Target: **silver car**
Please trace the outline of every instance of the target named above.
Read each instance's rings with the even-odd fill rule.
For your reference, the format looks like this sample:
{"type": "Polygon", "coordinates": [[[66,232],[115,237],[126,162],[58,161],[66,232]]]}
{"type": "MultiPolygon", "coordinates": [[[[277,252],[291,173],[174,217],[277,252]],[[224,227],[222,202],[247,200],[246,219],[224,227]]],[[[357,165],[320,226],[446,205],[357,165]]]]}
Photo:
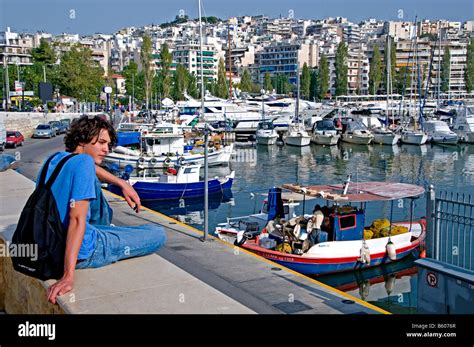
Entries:
{"type": "Polygon", "coordinates": [[[33,138],[40,138],[38,137],[49,138],[54,137],[56,136],[56,132],[52,129],[51,125],[47,124],[39,124],[35,130],[34,135],[33,133],[33,138]]]}

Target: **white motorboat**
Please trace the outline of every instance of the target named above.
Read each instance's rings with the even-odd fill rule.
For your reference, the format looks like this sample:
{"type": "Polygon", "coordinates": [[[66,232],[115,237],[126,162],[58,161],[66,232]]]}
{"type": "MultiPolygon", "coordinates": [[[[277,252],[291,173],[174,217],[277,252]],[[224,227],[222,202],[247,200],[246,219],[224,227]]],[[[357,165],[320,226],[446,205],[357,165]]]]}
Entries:
{"type": "Polygon", "coordinates": [[[342,141],[349,143],[355,144],[359,144],[368,145],[373,139],[373,134],[367,128],[365,125],[358,121],[350,121],[346,124],[346,128],[342,135],[342,141]]]}
{"type": "Polygon", "coordinates": [[[310,145],[311,137],[307,132],[303,124],[301,123],[294,123],[290,125],[288,130],[284,137],[285,144],[288,145],[300,147],[306,146],[310,145]]]}
{"type": "Polygon", "coordinates": [[[327,118],[316,122],[313,126],[312,134],[311,138],[311,142],[321,145],[327,145],[331,146],[337,144],[340,138],[336,128],[335,128],[333,120],[329,118],[327,118]]]}
{"type": "Polygon", "coordinates": [[[458,136],[455,132],[451,131],[446,123],[442,121],[435,120],[431,120],[424,123],[424,129],[426,132],[428,137],[428,141],[439,144],[456,145],[458,142],[458,136]]]}
{"type": "Polygon", "coordinates": [[[264,145],[274,145],[276,142],[278,138],[278,134],[275,129],[273,123],[268,121],[263,121],[258,124],[258,128],[256,134],[256,140],[257,144],[264,145]]]}

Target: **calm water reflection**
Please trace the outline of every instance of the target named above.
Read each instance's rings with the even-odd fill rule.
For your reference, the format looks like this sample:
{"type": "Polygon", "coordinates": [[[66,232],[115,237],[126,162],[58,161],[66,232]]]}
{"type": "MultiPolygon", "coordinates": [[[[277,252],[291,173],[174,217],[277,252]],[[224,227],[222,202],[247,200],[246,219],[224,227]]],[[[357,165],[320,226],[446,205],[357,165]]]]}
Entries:
{"type": "MultiPolygon", "coordinates": [[[[225,221],[227,217],[234,217],[258,212],[264,198],[263,194],[271,187],[287,183],[311,184],[342,183],[348,174],[352,174],[353,185],[357,181],[387,181],[408,183],[420,185],[426,188],[430,184],[434,184],[437,190],[449,190],[470,194],[474,193],[474,146],[467,145],[451,146],[428,145],[420,146],[405,145],[392,147],[379,145],[367,146],[342,143],[338,146],[326,147],[313,145],[302,148],[286,146],[260,146],[256,148],[238,149],[230,167],[209,168],[210,177],[228,175],[232,169],[236,171],[233,193],[233,200],[219,204],[209,211],[209,231],[212,232],[217,224],[225,221]]],[[[367,299],[381,306],[389,304],[396,307],[400,300],[405,300],[399,307],[399,312],[412,312],[413,308],[407,309],[406,300],[413,302],[414,284],[416,281],[416,273],[404,281],[411,284],[407,295],[404,287],[393,291],[383,305],[379,303],[380,299],[367,299]]],[[[368,225],[372,219],[390,215],[390,202],[367,204],[367,218],[368,225]]],[[[408,220],[410,216],[409,201],[395,204],[394,213],[394,220],[408,220]]],[[[425,196],[414,202],[414,218],[425,216],[425,196]]],[[[202,218],[185,219],[198,228],[202,228],[202,218]]],[[[157,207],[159,211],[174,216],[180,215],[178,210],[161,210],[157,207]]],[[[307,213],[317,201],[306,202],[307,213]]],[[[413,263],[409,260],[406,265],[410,267],[413,263]]],[[[198,213],[202,217],[202,212],[194,211],[198,213]]]]}

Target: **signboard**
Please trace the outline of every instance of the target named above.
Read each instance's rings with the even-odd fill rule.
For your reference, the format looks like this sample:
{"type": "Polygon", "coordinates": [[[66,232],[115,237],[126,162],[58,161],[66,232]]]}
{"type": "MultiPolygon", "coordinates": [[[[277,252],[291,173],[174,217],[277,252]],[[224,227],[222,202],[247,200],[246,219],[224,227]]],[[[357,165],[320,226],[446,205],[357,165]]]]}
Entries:
{"type": "MultiPolygon", "coordinates": [[[[15,91],[15,92],[10,91],[9,95],[12,96],[22,96],[23,94],[23,92],[19,91],[20,92],[15,91]]],[[[32,91],[25,91],[24,94],[24,96],[34,96],[34,92],[32,91]]]]}
{"type": "Polygon", "coordinates": [[[427,282],[430,287],[437,287],[438,282],[438,278],[437,275],[431,272],[428,272],[426,276],[426,278],[427,282]]]}
{"type": "Polygon", "coordinates": [[[15,92],[22,92],[23,88],[22,82],[18,81],[15,81],[14,84],[15,92]]]}
{"type": "Polygon", "coordinates": [[[103,88],[103,91],[107,94],[111,94],[112,92],[112,88],[108,86],[107,86],[103,88]]]}
{"type": "Polygon", "coordinates": [[[53,88],[51,83],[45,82],[40,82],[39,85],[39,96],[43,103],[45,103],[49,100],[52,100],[53,96],[53,88]]]}

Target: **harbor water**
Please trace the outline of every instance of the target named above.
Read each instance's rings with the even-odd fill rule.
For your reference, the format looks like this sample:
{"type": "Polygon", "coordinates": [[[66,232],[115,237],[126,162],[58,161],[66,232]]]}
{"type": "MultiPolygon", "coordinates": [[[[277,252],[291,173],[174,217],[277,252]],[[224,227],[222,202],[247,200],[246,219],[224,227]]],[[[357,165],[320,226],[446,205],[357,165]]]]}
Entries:
{"type": "MultiPolygon", "coordinates": [[[[231,194],[219,194],[209,198],[209,232],[212,234],[217,224],[225,222],[226,218],[242,216],[258,212],[269,188],[287,183],[297,183],[301,185],[307,185],[343,183],[348,175],[352,175],[352,185],[365,181],[403,182],[422,186],[426,189],[432,183],[437,191],[451,191],[474,195],[474,146],[466,145],[451,146],[429,145],[419,146],[405,145],[397,146],[369,145],[355,145],[343,143],[337,146],[327,147],[312,145],[302,148],[286,146],[260,146],[248,148],[237,148],[229,167],[213,167],[209,169],[209,177],[224,176],[235,170],[235,179],[231,194]]],[[[414,258],[409,258],[404,261],[364,272],[326,276],[317,279],[394,313],[416,313],[416,268],[413,263],[414,258]]],[[[394,221],[418,219],[426,214],[426,197],[422,196],[411,203],[407,199],[390,202],[369,202],[366,207],[366,226],[375,218],[390,218],[391,213],[394,221]]],[[[145,202],[144,205],[191,225],[199,229],[203,229],[203,199],[183,200],[172,203],[145,202]]],[[[316,199],[301,201],[296,213],[311,213],[315,204],[322,202],[316,199]]]]}

